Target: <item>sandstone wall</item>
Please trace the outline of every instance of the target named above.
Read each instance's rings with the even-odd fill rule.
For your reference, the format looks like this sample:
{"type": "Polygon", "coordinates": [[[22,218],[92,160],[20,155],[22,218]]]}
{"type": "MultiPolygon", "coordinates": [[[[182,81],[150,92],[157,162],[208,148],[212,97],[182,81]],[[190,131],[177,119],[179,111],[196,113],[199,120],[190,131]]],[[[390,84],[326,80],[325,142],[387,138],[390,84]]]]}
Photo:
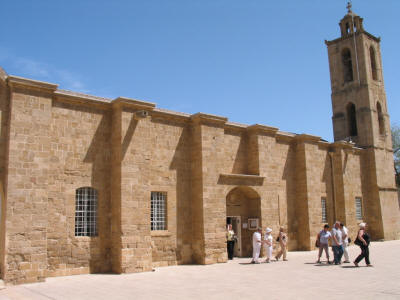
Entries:
{"type": "Polygon", "coordinates": [[[208,264],[227,261],[226,246],[226,216],[241,216],[242,256],[251,256],[251,238],[254,231],[242,226],[251,218],[258,218],[263,229],[271,226],[275,238],[281,225],[288,230],[290,250],[312,250],[316,234],[323,227],[321,197],[326,198],[328,222],[331,226],[335,220],[343,221],[350,230],[351,238],[357,230],[355,211],[355,197],[363,198],[364,220],[372,225],[373,238],[397,238],[399,222],[397,199],[392,191],[394,182],[389,169],[391,162],[390,152],[383,148],[359,149],[348,143],[340,142],[329,144],[314,136],[283,133],[276,128],[260,125],[249,126],[227,122],[226,118],[199,113],[192,116],[156,109],[154,104],[125,98],[118,98],[112,101],[56,90],[56,85],[12,77],[9,84],[13,92],[8,103],[5,90],[0,90],[2,141],[9,141],[10,151],[8,155],[2,142],[3,170],[9,170],[5,182],[7,206],[3,202],[3,277],[6,282],[16,283],[40,281],[47,276],[53,276],[111,271],[117,273],[148,271],[154,267],[190,263],[208,264]],[[75,192],[79,187],[93,187],[98,193],[98,237],[75,237],[75,192]],[[167,196],[167,230],[150,230],[151,192],[164,192],[167,196]],[[10,124],[3,116],[10,115],[10,124]]]}
{"type": "Polygon", "coordinates": [[[223,135],[224,142],[222,146],[225,154],[224,164],[223,169],[220,169],[221,173],[244,174],[248,174],[248,140],[247,133],[244,129],[240,128],[228,128],[230,127],[224,129],[224,137],[223,135]]]}
{"type": "MultiPolygon", "coordinates": [[[[327,207],[330,207],[331,200],[331,193],[326,192],[330,189],[332,183],[331,178],[331,170],[329,154],[326,145],[320,145],[308,144],[308,150],[306,154],[307,174],[307,181],[308,187],[307,191],[308,195],[308,221],[310,230],[309,233],[309,249],[313,249],[316,235],[322,228],[325,223],[322,220],[322,212],[321,197],[326,197],[327,207]]],[[[329,221],[332,217],[328,209],[327,216],[329,221]]]]}
{"type": "MultiPolygon", "coordinates": [[[[191,208],[190,185],[191,174],[190,163],[190,129],[186,121],[177,119],[153,111],[151,119],[151,146],[151,174],[150,183],[151,191],[162,192],[167,192],[167,231],[152,231],[152,256],[153,266],[157,266],[174,265],[178,263],[192,263],[191,239],[192,235],[191,225],[191,208]]],[[[148,201],[150,201],[150,195],[148,195],[148,201]]]]}
{"type": "MultiPolygon", "coordinates": [[[[293,200],[292,179],[295,173],[294,168],[294,162],[291,150],[291,144],[285,140],[278,140],[274,134],[259,132],[258,137],[259,144],[258,144],[260,176],[265,177],[262,188],[260,188],[262,225],[264,230],[269,226],[273,231],[275,237],[279,231],[279,227],[292,228],[288,223],[288,214],[292,213],[288,204],[289,201],[293,200]]],[[[296,239],[291,234],[290,239],[290,247],[295,243],[296,239]]]]}
{"type": "Polygon", "coordinates": [[[126,273],[142,271],[147,271],[152,269],[150,220],[150,199],[151,187],[150,183],[151,175],[150,171],[151,163],[151,149],[153,146],[151,143],[151,124],[149,119],[136,120],[134,116],[135,110],[130,108],[123,108],[121,112],[122,141],[121,156],[121,272],[126,273]]]}
{"type": "Polygon", "coordinates": [[[3,184],[5,178],[6,166],[7,152],[6,154],[8,142],[8,130],[9,108],[9,91],[5,79],[6,74],[5,74],[0,67],[0,180],[3,184]]]}
{"type": "Polygon", "coordinates": [[[224,134],[223,125],[217,120],[203,120],[201,125],[202,153],[202,174],[203,189],[202,187],[203,201],[204,239],[204,263],[207,264],[226,261],[227,257],[226,250],[226,194],[222,185],[217,185],[223,166],[223,161],[225,156],[224,149],[224,134]]]}
{"type": "MultiPolygon", "coordinates": [[[[15,84],[11,100],[11,113],[8,170],[6,219],[6,240],[7,250],[5,256],[5,273],[3,278],[7,282],[18,283],[44,280],[47,269],[47,231],[49,226],[48,219],[48,191],[51,142],[51,112],[52,100],[48,88],[43,91],[33,88],[20,87],[15,84]]],[[[49,85],[49,89],[54,88],[49,85]]]]}
{"type": "Polygon", "coordinates": [[[7,271],[4,277],[7,282],[28,282],[40,280],[47,276],[65,275],[109,271],[109,251],[110,221],[108,216],[110,197],[109,179],[107,173],[110,167],[110,115],[105,111],[78,105],[67,104],[56,100],[51,93],[53,86],[49,85],[47,90],[40,90],[33,87],[16,84],[13,88],[10,133],[10,146],[7,203],[6,237],[7,249],[5,258],[7,271]],[[92,187],[98,191],[98,237],[75,237],[75,191],[81,187],[92,187]]]}
{"type": "MultiPolygon", "coordinates": [[[[358,225],[361,221],[356,219],[356,205],[355,199],[359,197],[361,198],[365,210],[368,205],[366,200],[367,200],[369,196],[366,191],[362,181],[361,157],[359,151],[349,150],[343,149],[345,150],[341,150],[342,162],[343,185],[344,195],[344,199],[338,199],[338,219],[344,222],[349,230],[349,235],[353,241],[358,229],[358,225]],[[340,207],[342,203],[345,206],[340,207]]],[[[365,213],[362,220],[366,219],[365,213]]]]}
{"type": "Polygon", "coordinates": [[[7,158],[9,130],[9,91],[8,87],[6,83],[6,78],[7,74],[0,67],[0,275],[3,276],[4,272],[4,264],[5,242],[5,210],[6,206],[5,191],[7,176],[7,158]]]}
{"type": "Polygon", "coordinates": [[[111,165],[111,151],[110,147],[111,127],[111,116],[108,110],[61,102],[62,99],[52,101],[49,140],[50,145],[49,156],[48,185],[48,216],[47,243],[48,276],[95,272],[105,272],[110,271],[110,259],[109,255],[110,241],[110,220],[109,216],[110,204],[110,181],[109,172],[111,165]],[[98,192],[98,209],[97,213],[98,227],[98,236],[94,237],[75,236],[75,201],[76,190],[81,187],[92,187],[98,192]]]}

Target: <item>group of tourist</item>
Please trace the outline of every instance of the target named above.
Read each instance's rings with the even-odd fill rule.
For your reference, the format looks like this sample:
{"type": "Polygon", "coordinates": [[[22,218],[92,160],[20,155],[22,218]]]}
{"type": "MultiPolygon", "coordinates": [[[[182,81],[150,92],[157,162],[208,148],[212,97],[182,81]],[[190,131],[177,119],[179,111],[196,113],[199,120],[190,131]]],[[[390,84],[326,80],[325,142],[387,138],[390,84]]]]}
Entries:
{"type": "MultiPolygon", "coordinates": [[[[324,250],[325,252],[328,264],[332,264],[329,254],[329,241],[331,241],[333,256],[333,262],[336,266],[342,263],[342,258],[344,255],[344,259],[343,263],[350,263],[350,260],[348,250],[348,246],[351,241],[348,230],[344,224],[338,221],[336,221],[331,231],[329,231],[329,225],[324,225],[323,229],[318,233],[315,245],[319,249],[317,263],[321,263],[321,257],[324,250]]],[[[252,238],[253,254],[251,263],[256,264],[260,263],[259,258],[263,244],[266,250],[266,263],[270,263],[272,259],[274,241],[271,228],[266,228],[264,238],[262,238],[262,228],[259,227],[253,234],[252,238]]],[[[361,254],[357,257],[353,263],[357,268],[360,261],[364,259],[368,267],[372,266],[369,260],[369,251],[370,237],[367,231],[367,223],[360,223],[358,232],[354,244],[360,246],[361,250],[361,254]]],[[[279,243],[280,249],[276,255],[274,260],[278,261],[283,255],[283,261],[287,261],[287,236],[284,228],[281,227],[275,241],[279,243]]],[[[234,245],[236,240],[236,236],[231,224],[228,224],[227,229],[227,245],[228,259],[232,260],[234,253],[234,245]]]]}
{"type": "MultiPolygon", "coordinates": [[[[251,263],[258,264],[260,263],[259,258],[262,246],[264,244],[266,251],[266,255],[267,257],[265,261],[266,263],[270,263],[272,259],[273,247],[274,242],[272,234],[272,229],[268,227],[265,232],[264,239],[262,239],[262,228],[259,227],[254,233],[252,238],[253,248],[253,255],[251,263]]],[[[283,261],[287,261],[287,236],[283,227],[281,227],[278,235],[276,239],[280,246],[280,250],[275,257],[275,260],[278,261],[282,255],[283,261]]]]}
{"type": "MultiPolygon", "coordinates": [[[[331,231],[329,231],[329,225],[326,224],[322,230],[318,233],[315,246],[319,248],[317,263],[321,263],[321,257],[324,250],[325,252],[328,264],[331,264],[328,245],[330,239],[331,240],[332,250],[334,259],[333,262],[336,266],[342,263],[342,255],[344,259],[343,263],[350,263],[348,251],[348,246],[351,241],[348,230],[343,223],[336,221],[331,231]]],[[[367,231],[367,223],[360,223],[358,232],[354,243],[361,247],[361,254],[357,257],[353,263],[357,268],[360,261],[364,259],[368,267],[372,266],[369,260],[369,251],[370,237],[367,231]]]]}

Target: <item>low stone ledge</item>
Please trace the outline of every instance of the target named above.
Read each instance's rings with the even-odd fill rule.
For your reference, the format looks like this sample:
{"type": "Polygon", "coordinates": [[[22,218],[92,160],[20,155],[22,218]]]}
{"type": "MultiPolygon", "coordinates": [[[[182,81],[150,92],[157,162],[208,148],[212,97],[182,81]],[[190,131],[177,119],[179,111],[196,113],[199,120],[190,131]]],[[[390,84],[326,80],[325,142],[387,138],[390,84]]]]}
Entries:
{"type": "Polygon", "coordinates": [[[397,194],[398,190],[396,187],[378,187],[379,191],[383,191],[388,192],[386,191],[391,192],[396,192],[397,194]]]}
{"type": "Polygon", "coordinates": [[[170,231],[166,230],[153,230],[155,231],[151,231],[151,236],[154,237],[169,237],[173,234],[170,231]]]}

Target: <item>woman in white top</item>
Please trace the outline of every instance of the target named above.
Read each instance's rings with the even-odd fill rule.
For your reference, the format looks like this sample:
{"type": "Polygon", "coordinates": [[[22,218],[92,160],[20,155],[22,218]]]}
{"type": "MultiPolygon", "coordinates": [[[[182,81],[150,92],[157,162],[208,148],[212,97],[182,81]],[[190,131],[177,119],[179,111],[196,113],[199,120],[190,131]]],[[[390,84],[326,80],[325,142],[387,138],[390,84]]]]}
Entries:
{"type": "Polygon", "coordinates": [[[264,243],[266,244],[267,256],[266,262],[269,263],[270,263],[271,257],[272,259],[273,244],[272,229],[270,228],[266,228],[266,233],[264,237],[264,243]]]}
{"type": "Polygon", "coordinates": [[[323,250],[325,250],[327,261],[328,264],[332,264],[331,263],[329,259],[329,251],[328,244],[330,237],[331,239],[331,234],[329,231],[329,225],[325,224],[323,230],[320,231],[317,236],[316,246],[319,247],[318,259],[316,263],[321,263],[320,259],[322,255],[323,250]]]}

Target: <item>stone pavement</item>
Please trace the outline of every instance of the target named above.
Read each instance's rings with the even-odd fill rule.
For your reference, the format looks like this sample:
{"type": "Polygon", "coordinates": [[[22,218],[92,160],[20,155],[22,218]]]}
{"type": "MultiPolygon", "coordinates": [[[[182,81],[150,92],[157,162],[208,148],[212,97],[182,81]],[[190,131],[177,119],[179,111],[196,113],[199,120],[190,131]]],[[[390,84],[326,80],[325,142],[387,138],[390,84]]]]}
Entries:
{"type": "MultiPolygon", "coordinates": [[[[57,299],[169,299],[310,299],[400,299],[400,241],[373,242],[370,249],[373,268],[367,268],[364,261],[360,263],[361,267],[356,268],[351,264],[344,264],[340,266],[321,264],[315,264],[316,258],[316,251],[308,252],[290,252],[288,256],[289,262],[275,262],[268,264],[264,263],[257,265],[249,264],[250,259],[236,259],[225,264],[218,264],[205,266],[199,265],[189,265],[158,268],[153,272],[118,275],[104,274],[79,275],[75,276],[49,278],[43,283],[28,284],[16,286],[8,286],[0,291],[0,300],[7,299],[28,299],[32,300],[57,299]]],[[[350,246],[350,254],[352,261],[360,251],[358,247],[350,246]]]]}

